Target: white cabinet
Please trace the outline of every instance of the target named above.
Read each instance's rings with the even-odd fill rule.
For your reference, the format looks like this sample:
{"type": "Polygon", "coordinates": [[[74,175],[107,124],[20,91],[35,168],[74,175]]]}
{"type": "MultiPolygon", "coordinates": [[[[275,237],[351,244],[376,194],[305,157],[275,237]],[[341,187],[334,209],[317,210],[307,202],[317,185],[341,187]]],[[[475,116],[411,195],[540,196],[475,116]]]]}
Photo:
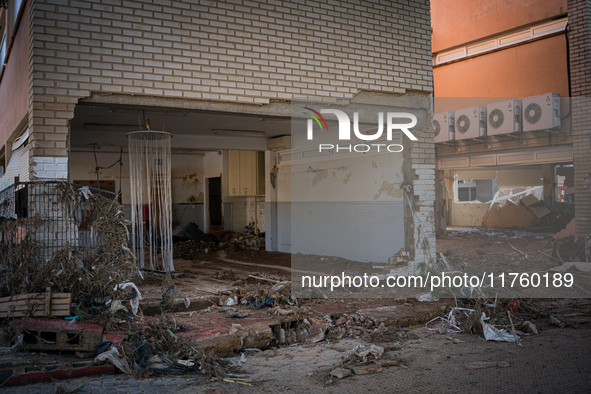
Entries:
{"type": "Polygon", "coordinates": [[[250,151],[244,151],[230,150],[228,156],[228,166],[229,196],[245,196],[264,195],[264,152],[250,151]]]}

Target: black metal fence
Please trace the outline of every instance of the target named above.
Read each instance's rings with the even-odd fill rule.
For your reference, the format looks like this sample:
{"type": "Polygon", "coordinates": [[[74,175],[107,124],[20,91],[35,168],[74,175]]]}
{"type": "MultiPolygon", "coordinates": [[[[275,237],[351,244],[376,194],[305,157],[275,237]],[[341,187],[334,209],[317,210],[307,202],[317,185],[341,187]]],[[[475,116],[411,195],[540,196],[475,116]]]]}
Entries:
{"type": "Polygon", "coordinates": [[[67,245],[74,247],[93,246],[98,240],[91,227],[91,221],[93,206],[87,196],[91,194],[98,194],[110,199],[116,199],[116,194],[108,191],[57,181],[18,182],[0,192],[0,240],[5,248],[15,247],[24,242],[30,243],[36,251],[30,255],[40,264],[44,264],[50,261],[55,252],[67,245]]]}

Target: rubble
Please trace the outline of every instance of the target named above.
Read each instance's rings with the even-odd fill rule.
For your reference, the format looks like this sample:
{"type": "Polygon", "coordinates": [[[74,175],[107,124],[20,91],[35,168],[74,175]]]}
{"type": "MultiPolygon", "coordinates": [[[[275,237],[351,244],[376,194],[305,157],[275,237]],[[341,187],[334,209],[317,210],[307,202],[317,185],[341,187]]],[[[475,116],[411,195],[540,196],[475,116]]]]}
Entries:
{"type": "Polygon", "coordinates": [[[367,365],[356,365],[352,367],[353,371],[355,375],[361,375],[370,374],[374,373],[379,372],[382,370],[382,366],[378,364],[371,364],[367,365]]]}
{"type": "MultiPolygon", "coordinates": [[[[93,207],[91,217],[86,219],[92,231],[100,237],[101,243],[96,245],[75,248],[67,245],[56,252],[47,264],[41,265],[31,258],[34,248],[27,253],[22,252],[20,257],[8,253],[12,258],[5,258],[7,254],[5,249],[0,249],[0,257],[4,260],[3,269],[5,273],[0,281],[0,292],[4,295],[25,294],[45,292],[48,286],[54,292],[71,293],[73,303],[77,304],[78,308],[88,308],[105,302],[109,299],[120,299],[126,291],[114,290],[111,283],[121,283],[138,278],[138,271],[134,264],[133,257],[127,247],[128,232],[122,206],[114,201],[96,194],[86,194],[66,183],[55,186],[59,190],[61,202],[66,208],[70,215],[75,215],[81,198],[88,198],[93,207]],[[23,281],[26,276],[29,280],[23,281]]],[[[11,232],[5,226],[31,226],[35,218],[29,218],[3,224],[2,233],[11,232]]]]}
{"type": "Polygon", "coordinates": [[[208,241],[186,240],[188,241],[175,242],[173,246],[173,252],[174,258],[191,260],[197,258],[198,254],[205,253],[210,253],[218,249],[218,244],[212,241],[208,241]]]}
{"type": "Polygon", "coordinates": [[[339,379],[343,379],[353,375],[353,373],[350,369],[344,368],[336,368],[330,372],[330,375],[335,377],[339,379]]]}
{"type": "Polygon", "coordinates": [[[500,361],[502,362],[473,362],[464,364],[465,369],[470,370],[482,369],[489,368],[504,368],[509,367],[512,365],[510,363],[505,361],[500,361]]]}

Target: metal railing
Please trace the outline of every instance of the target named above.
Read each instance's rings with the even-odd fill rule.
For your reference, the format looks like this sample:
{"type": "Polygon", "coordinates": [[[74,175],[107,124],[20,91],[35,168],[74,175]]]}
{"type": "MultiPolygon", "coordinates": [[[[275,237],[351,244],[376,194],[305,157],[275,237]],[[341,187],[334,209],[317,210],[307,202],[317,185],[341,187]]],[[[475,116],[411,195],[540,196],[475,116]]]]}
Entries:
{"type": "Polygon", "coordinates": [[[110,199],[116,199],[116,194],[111,192],[64,182],[54,181],[36,181],[32,182],[18,182],[0,191],[0,241],[1,245],[0,252],[13,248],[24,242],[29,242],[32,246],[31,258],[43,265],[50,261],[55,253],[67,245],[74,248],[97,245],[98,237],[92,232],[91,223],[93,206],[90,199],[84,198],[88,193],[97,194],[110,199]]]}

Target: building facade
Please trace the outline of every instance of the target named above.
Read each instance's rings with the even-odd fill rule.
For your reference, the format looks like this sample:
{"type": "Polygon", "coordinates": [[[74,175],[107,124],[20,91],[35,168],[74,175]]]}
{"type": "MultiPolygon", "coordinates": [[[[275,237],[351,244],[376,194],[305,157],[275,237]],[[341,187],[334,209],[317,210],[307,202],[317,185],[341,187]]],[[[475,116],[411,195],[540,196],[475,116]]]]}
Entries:
{"type": "MultiPolygon", "coordinates": [[[[461,226],[526,227],[537,220],[530,212],[517,213],[512,205],[503,218],[490,206],[497,190],[497,197],[529,189],[555,213],[564,211],[563,202],[574,206],[577,233],[589,234],[589,165],[587,159],[591,147],[588,143],[589,128],[583,120],[590,104],[586,101],[589,78],[589,2],[560,0],[543,2],[533,1],[511,2],[502,0],[482,2],[433,0],[431,4],[433,33],[432,38],[434,73],[435,113],[451,111],[473,106],[489,107],[489,114],[495,103],[511,100],[523,101],[523,108],[537,96],[555,93],[561,97],[555,116],[559,126],[541,126],[532,130],[517,129],[495,135],[488,118],[488,135],[459,141],[457,129],[454,140],[437,143],[438,187],[443,196],[437,217],[443,224],[461,226]],[[480,181],[480,198],[470,201],[460,198],[458,191],[469,181],[480,181]]],[[[522,124],[531,115],[524,110],[522,124]]],[[[510,200],[520,203],[519,196],[510,200]]]]}
{"type": "MultiPolygon", "coordinates": [[[[241,229],[253,222],[267,235],[267,249],[289,251],[289,221],[279,214],[278,204],[289,204],[288,181],[289,166],[282,166],[277,151],[269,149],[269,139],[290,134],[290,105],[295,96],[346,103],[368,94],[428,99],[433,89],[431,55],[429,2],[385,1],[229,1],[225,2],[100,0],[96,1],[11,1],[2,14],[5,58],[0,77],[0,143],[4,148],[5,186],[15,178],[37,180],[62,179],[121,191],[124,206],[129,203],[129,184],[126,166],[126,132],[147,127],[173,133],[173,205],[178,221],[194,221],[206,230],[220,222],[212,219],[211,201],[221,195],[224,228],[241,229]],[[253,154],[242,164],[255,170],[265,187],[243,187],[244,193],[234,191],[230,150],[264,152],[264,157],[253,154]],[[270,183],[271,174],[280,183],[270,183]],[[121,159],[122,165],[109,166],[121,159]]],[[[420,221],[433,251],[434,151],[430,123],[422,120],[420,138],[408,145],[404,158],[420,221]]],[[[396,197],[405,223],[401,245],[412,251],[414,260],[421,261],[429,254],[414,246],[424,244],[402,193],[396,197]]]]}

